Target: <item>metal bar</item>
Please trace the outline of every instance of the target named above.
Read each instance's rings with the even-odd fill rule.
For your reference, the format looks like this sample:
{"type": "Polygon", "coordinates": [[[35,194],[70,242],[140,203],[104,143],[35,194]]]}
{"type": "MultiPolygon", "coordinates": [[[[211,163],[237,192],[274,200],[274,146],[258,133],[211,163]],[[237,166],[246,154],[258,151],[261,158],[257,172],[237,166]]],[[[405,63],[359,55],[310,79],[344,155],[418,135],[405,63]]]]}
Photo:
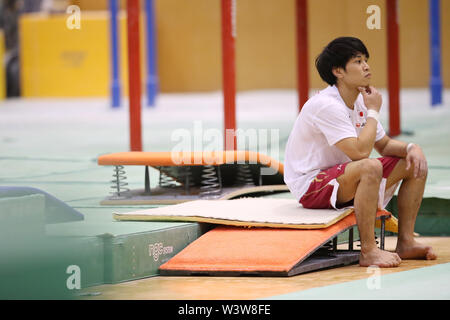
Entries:
{"type": "Polygon", "coordinates": [[[388,84],[389,106],[389,135],[393,137],[400,135],[401,131],[400,126],[399,93],[399,82],[400,84],[399,75],[399,36],[398,13],[398,0],[387,0],[386,4],[387,6],[387,47],[389,59],[388,60],[388,84]]]}
{"type": "Polygon", "coordinates": [[[236,27],[236,0],[221,0],[222,32],[222,63],[223,85],[224,113],[224,150],[236,150],[237,146],[237,141],[235,133],[236,129],[235,101],[236,97],[235,72],[235,49],[236,27]],[[228,137],[232,134],[232,137],[228,137]]]}
{"type": "Polygon", "coordinates": [[[308,39],[307,16],[307,0],[296,0],[296,25],[297,35],[296,33],[297,41],[297,83],[298,91],[299,113],[304,104],[308,99],[309,84],[308,61],[308,39]]]}
{"type": "Polygon", "coordinates": [[[353,227],[349,229],[349,245],[348,250],[351,251],[353,250],[354,234],[354,229],[353,227]]]}
{"type": "Polygon", "coordinates": [[[155,104],[156,96],[158,92],[158,80],[156,60],[156,40],[155,19],[154,4],[154,0],[145,0],[146,18],[146,25],[147,29],[146,36],[147,60],[147,77],[146,81],[147,95],[147,106],[154,106],[155,104]]]}
{"type": "Polygon", "coordinates": [[[259,176],[258,182],[259,184],[257,185],[261,186],[263,185],[263,183],[262,168],[260,167],[258,168],[259,176]]]}
{"type": "Polygon", "coordinates": [[[386,220],[385,216],[382,216],[380,217],[381,221],[381,232],[380,239],[381,237],[380,244],[380,249],[384,250],[385,246],[385,220],[386,220]]]}
{"type": "Polygon", "coordinates": [[[145,194],[149,195],[151,193],[150,186],[150,182],[149,171],[148,166],[145,166],[145,194]]]}
{"type": "Polygon", "coordinates": [[[129,119],[130,127],[130,147],[131,151],[142,151],[141,113],[141,84],[140,61],[140,46],[139,23],[139,17],[140,13],[139,4],[139,0],[127,0],[127,14],[128,48],[128,61],[129,83],[129,111],[130,115],[129,119]]]}
{"type": "Polygon", "coordinates": [[[119,73],[119,44],[117,16],[118,10],[117,0],[109,0],[110,18],[110,26],[111,48],[110,46],[111,54],[111,65],[112,69],[111,90],[111,103],[113,108],[120,107],[121,97],[121,87],[119,73]]]}
{"type": "Polygon", "coordinates": [[[184,167],[185,171],[185,192],[188,196],[190,193],[190,168],[188,167],[184,167]]]}
{"type": "Polygon", "coordinates": [[[431,104],[434,108],[434,106],[442,104],[442,89],[441,64],[441,52],[440,9],[440,0],[429,0],[429,10],[430,32],[430,69],[431,73],[430,84],[431,100],[431,104]]]}

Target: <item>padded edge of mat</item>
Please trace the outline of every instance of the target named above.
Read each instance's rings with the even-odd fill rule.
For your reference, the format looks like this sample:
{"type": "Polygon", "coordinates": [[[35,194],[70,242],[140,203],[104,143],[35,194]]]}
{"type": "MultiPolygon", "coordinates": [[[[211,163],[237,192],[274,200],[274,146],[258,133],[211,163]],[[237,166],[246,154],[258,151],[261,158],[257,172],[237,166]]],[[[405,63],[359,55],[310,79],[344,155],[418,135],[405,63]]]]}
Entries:
{"type": "Polygon", "coordinates": [[[135,215],[123,215],[119,213],[113,213],[113,219],[120,221],[156,221],[189,222],[209,223],[234,226],[249,227],[287,228],[294,229],[321,229],[329,227],[354,212],[353,208],[346,210],[340,215],[326,224],[291,224],[279,223],[261,222],[245,221],[211,218],[195,216],[178,216],[174,215],[168,216],[157,216],[135,215]]]}
{"type": "Polygon", "coordinates": [[[284,167],[282,163],[266,155],[251,151],[243,151],[195,152],[140,152],[136,151],[134,152],[121,152],[102,155],[98,157],[97,161],[99,165],[137,165],[160,166],[181,166],[204,165],[217,165],[243,162],[257,163],[272,168],[283,175],[284,167]]]}
{"type": "Polygon", "coordinates": [[[287,185],[261,185],[263,186],[248,187],[233,191],[225,194],[221,197],[220,196],[219,200],[230,200],[234,198],[243,196],[245,195],[250,196],[251,194],[263,192],[272,192],[289,191],[289,189],[287,185]]]}
{"type": "MultiPolygon", "coordinates": [[[[107,198],[103,199],[100,203],[102,205],[146,205],[144,204],[153,205],[161,205],[178,204],[190,201],[201,200],[200,194],[197,198],[182,198],[175,195],[173,198],[169,198],[163,194],[162,195],[148,196],[142,196],[138,195],[137,197],[121,198],[117,199],[107,198]]],[[[235,198],[241,198],[245,196],[250,197],[256,193],[278,193],[290,190],[287,185],[263,185],[261,186],[248,187],[237,189],[232,187],[232,191],[225,192],[216,200],[232,200],[235,198]]]]}

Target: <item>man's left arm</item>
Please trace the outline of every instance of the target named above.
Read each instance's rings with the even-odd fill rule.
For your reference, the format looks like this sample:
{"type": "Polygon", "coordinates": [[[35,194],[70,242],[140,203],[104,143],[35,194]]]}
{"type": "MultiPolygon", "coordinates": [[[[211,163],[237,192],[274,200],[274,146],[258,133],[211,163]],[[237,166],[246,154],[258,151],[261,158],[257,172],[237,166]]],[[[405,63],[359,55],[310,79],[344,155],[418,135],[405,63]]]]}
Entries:
{"type": "Polygon", "coordinates": [[[412,163],[414,166],[414,177],[425,177],[427,173],[428,169],[427,162],[424,154],[420,146],[413,144],[408,148],[409,144],[401,141],[390,138],[387,134],[381,140],[376,141],[374,146],[375,148],[381,156],[394,156],[406,159],[406,170],[410,170],[409,169],[412,163]]]}

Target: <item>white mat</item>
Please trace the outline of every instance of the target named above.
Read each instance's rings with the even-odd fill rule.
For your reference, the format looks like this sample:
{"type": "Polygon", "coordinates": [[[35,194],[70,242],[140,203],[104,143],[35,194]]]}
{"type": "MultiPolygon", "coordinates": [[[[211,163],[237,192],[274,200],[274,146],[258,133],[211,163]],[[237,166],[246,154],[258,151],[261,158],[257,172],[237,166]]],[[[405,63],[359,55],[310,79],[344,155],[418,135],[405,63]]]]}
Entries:
{"type": "Polygon", "coordinates": [[[335,223],[346,216],[352,213],[353,209],[344,209],[340,210],[328,209],[304,209],[295,199],[251,198],[242,198],[233,200],[199,200],[187,202],[175,205],[123,213],[114,213],[113,217],[117,220],[142,221],[191,221],[243,226],[257,226],[306,229],[320,228],[324,228],[335,223]]]}

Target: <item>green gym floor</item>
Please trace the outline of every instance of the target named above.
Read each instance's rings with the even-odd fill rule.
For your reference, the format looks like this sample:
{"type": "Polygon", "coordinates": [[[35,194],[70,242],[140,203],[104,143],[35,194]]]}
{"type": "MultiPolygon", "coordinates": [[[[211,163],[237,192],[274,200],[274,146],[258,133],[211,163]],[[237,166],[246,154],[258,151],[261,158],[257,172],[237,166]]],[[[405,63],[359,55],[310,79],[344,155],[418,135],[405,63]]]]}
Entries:
{"type": "MultiPolygon", "coordinates": [[[[416,230],[424,241],[435,245],[439,259],[433,262],[424,261],[406,262],[406,268],[381,272],[378,290],[368,290],[369,274],[357,266],[333,269],[283,279],[265,278],[227,278],[223,283],[225,289],[214,290],[215,278],[143,276],[109,285],[102,281],[102,271],[82,289],[93,295],[82,296],[86,299],[379,299],[450,299],[450,288],[450,214],[450,89],[444,93],[444,106],[430,108],[428,90],[418,90],[403,90],[401,94],[401,135],[395,138],[404,141],[419,144],[427,156],[429,172],[422,208],[417,221],[416,230]],[[318,281],[315,276],[319,273],[331,277],[329,282],[318,281]],[[230,287],[241,288],[240,293],[230,287]],[[310,282],[306,287],[302,280],[310,282]]],[[[95,237],[106,234],[116,236],[131,233],[137,234],[166,229],[180,229],[190,233],[188,243],[205,231],[195,223],[118,222],[113,220],[112,213],[132,211],[152,206],[103,206],[99,204],[111,191],[112,168],[97,165],[96,158],[102,154],[129,150],[128,112],[125,100],[121,108],[111,109],[108,99],[10,99],[0,103],[0,161],[1,167],[0,186],[37,188],[50,194],[84,215],[84,221],[46,225],[46,234],[57,238],[95,237]]],[[[221,92],[203,94],[160,94],[155,108],[144,106],[142,112],[143,151],[171,151],[178,142],[173,132],[215,129],[222,130],[223,117],[221,92]]],[[[289,90],[270,90],[239,93],[237,101],[237,124],[240,129],[264,130],[270,134],[267,141],[259,140],[257,150],[283,162],[285,143],[297,115],[296,92],[289,90]]],[[[144,168],[139,167],[125,167],[130,189],[143,187],[144,168]]],[[[383,105],[380,120],[388,132],[387,106],[383,105]]],[[[157,185],[158,171],[150,169],[151,186],[157,185]]],[[[389,237],[390,248],[395,248],[395,238],[389,237]]],[[[395,214],[395,198],[388,209],[395,214]]],[[[387,102],[387,95],[383,90],[383,100],[387,102]]],[[[288,193],[278,197],[291,197],[288,193]]]]}

